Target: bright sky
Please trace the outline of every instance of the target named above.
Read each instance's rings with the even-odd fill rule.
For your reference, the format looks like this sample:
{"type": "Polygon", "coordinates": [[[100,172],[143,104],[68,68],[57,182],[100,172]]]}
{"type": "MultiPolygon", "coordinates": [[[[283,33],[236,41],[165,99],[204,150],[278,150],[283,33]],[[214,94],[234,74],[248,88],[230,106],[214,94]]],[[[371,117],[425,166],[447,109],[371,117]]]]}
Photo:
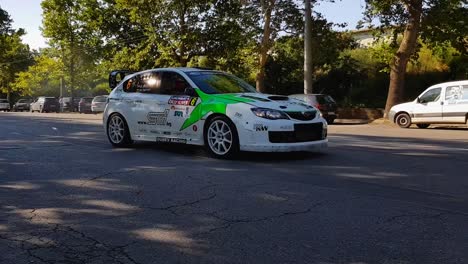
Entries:
{"type": "MultiPolygon", "coordinates": [[[[9,13],[14,22],[13,24],[14,28],[24,28],[28,34],[23,39],[25,43],[29,44],[31,48],[36,49],[47,46],[45,40],[41,34],[40,27],[42,23],[42,12],[40,4],[41,0],[0,0],[0,6],[9,13]]],[[[357,23],[362,17],[362,12],[365,4],[365,0],[338,0],[334,3],[323,1],[319,1],[314,10],[321,13],[330,21],[336,23],[347,23],[348,25],[347,29],[355,29],[357,23]]]]}

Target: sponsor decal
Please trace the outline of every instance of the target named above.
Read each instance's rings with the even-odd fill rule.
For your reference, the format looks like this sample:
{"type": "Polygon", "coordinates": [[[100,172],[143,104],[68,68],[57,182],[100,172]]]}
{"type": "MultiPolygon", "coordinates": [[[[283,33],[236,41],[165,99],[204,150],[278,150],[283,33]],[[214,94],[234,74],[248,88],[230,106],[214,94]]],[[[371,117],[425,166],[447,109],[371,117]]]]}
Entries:
{"type": "Polygon", "coordinates": [[[160,132],[155,130],[150,130],[150,133],[156,134],[160,134],[160,132]]]}
{"type": "Polygon", "coordinates": [[[168,100],[168,104],[173,105],[180,105],[191,106],[195,106],[198,100],[198,97],[182,96],[173,96],[168,100]]]}
{"type": "Polygon", "coordinates": [[[236,119],[237,118],[242,118],[242,114],[237,112],[235,114],[236,119]]]}
{"type": "Polygon", "coordinates": [[[169,111],[169,109],[167,109],[163,112],[149,112],[147,115],[148,122],[146,123],[149,125],[156,125],[167,126],[171,127],[172,125],[171,123],[167,122],[167,118],[169,111]]]}
{"type": "Polygon", "coordinates": [[[141,125],[145,125],[148,123],[144,121],[138,121],[137,123],[141,125]]]}
{"type": "Polygon", "coordinates": [[[171,132],[166,131],[162,133],[165,135],[171,135],[171,132]]]}
{"type": "Polygon", "coordinates": [[[268,126],[261,124],[254,124],[253,127],[255,131],[268,131],[268,126]]]}
{"type": "Polygon", "coordinates": [[[194,132],[197,132],[198,128],[196,125],[193,125],[192,128],[194,132]]]}
{"type": "Polygon", "coordinates": [[[175,111],[174,114],[175,117],[183,117],[184,113],[181,111],[175,111]]]}
{"type": "Polygon", "coordinates": [[[174,133],[173,134],[173,135],[178,136],[180,136],[184,134],[181,132],[176,132],[174,133]]]}
{"type": "Polygon", "coordinates": [[[156,141],[158,142],[171,143],[184,143],[184,145],[187,141],[186,139],[172,138],[160,137],[156,137],[156,141]]]}

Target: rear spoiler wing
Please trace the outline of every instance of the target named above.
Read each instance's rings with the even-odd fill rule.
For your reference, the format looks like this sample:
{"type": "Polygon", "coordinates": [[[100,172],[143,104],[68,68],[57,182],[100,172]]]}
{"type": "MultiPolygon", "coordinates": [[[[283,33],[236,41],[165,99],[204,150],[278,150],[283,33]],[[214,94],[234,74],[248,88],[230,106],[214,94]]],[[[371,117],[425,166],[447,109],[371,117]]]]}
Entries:
{"type": "Polygon", "coordinates": [[[127,70],[126,70],[113,70],[109,75],[109,87],[112,89],[114,89],[125,77],[126,76],[131,74],[135,72],[127,70]]]}

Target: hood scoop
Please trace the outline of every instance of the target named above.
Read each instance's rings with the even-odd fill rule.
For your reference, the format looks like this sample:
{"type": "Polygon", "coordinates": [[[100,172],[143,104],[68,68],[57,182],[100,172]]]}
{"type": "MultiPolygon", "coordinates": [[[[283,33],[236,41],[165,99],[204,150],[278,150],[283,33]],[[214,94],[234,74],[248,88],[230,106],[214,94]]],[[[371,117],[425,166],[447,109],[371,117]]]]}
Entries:
{"type": "Polygon", "coordinates": [[[287,101],[290,99],[286,96],[269,96],[268,99],[275,101],[287,101]]]}
{"type": "Polygon", "coordinates": [[[259,101],[266,102],[270,102],[270,100],[264,98],[248,95],[242,95],[239,97],[242,97],[252,99],[259,101]]]}

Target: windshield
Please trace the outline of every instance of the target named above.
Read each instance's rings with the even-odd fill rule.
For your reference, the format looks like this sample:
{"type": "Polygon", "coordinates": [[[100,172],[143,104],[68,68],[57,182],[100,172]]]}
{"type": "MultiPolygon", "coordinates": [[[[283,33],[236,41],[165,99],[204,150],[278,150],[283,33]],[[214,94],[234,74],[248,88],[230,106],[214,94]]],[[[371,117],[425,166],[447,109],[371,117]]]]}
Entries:
{"type": "Polygon", "coordinates": [[[319,104],[328,104],[335,103],[335,102],[331,96],[327,95],[317,95],[317,100],[319,104]]]}
{"type": "Polygon", "coordinates": [[[88,103],[92,102],[93,98],[82,98],[81,101],[84,102],[88,103]]]}
{"type": "Polygon", "coordinates": [[[207,71],[206,72],[200,71],[187,73],[191,80],[196,84],[199,89],[205,93],[209,94],[232,93],[254,93],[256,92],[255,88],[254,88],[244,81],[232,75],[217,72],[207,71]]]}

